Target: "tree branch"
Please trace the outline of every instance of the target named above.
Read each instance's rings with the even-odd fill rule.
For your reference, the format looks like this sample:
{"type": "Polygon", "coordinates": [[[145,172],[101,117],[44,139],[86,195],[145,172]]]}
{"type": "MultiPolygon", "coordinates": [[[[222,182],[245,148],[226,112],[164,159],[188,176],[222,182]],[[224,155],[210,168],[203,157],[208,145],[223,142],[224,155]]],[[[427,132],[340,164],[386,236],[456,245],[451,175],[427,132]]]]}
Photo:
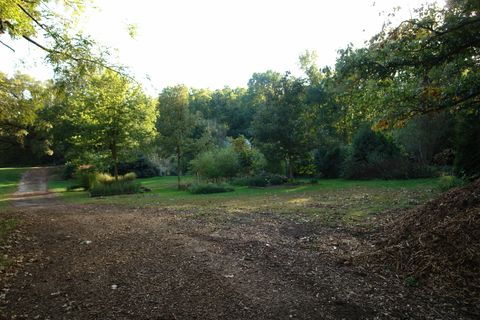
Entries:
{"type": "Polygon", "coordinates": [[[15,52],[15,50],[11,47],[2,41],[0,39],[0,43],[12,51],[15,52]]]}

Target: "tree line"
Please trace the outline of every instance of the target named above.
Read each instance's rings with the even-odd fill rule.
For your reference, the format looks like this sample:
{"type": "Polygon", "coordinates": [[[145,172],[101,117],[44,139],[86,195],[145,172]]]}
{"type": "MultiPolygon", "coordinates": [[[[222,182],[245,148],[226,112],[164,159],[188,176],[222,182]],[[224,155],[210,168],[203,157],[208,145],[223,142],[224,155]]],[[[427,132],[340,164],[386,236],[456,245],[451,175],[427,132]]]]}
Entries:
{"type": "MultiPolygon", "coordinates": [[[[361,178],[407,178],[431,176],[438,170],[455,170],[457,175],[474,178],[480,174],[480,5],[471,0],[451,0],[445,7],[427,6],[417,8],[416,17],[395,26],[388,24],[362,48],[348,47],[340,51],[334,68],[317,66],[315,52],[306,52],[298,58],[305,76],[297,77],[288,72],[267,71],[253,74],[246,88],[200,89],[179,85],[163,89],[156,98],[150,98],[122,68],[113,69],[100,59],[62,57],[56,60],[55,79],[42,83],[20,73],[10,78],[0,73],[0,144],[2,165],[57,163],[91,164],[115,174],[129,163],[143,159],[162,167],[166,173],[182,175],[189,171],[194,173],[207,172],[210,162],[220,169],[212,176],[250,175],[262,172],[278,173],[290,177],[296,176],[361,178]]],[[[83,48],[82,57],[93,45],[90,41],[75,48],[83,48]]]]}

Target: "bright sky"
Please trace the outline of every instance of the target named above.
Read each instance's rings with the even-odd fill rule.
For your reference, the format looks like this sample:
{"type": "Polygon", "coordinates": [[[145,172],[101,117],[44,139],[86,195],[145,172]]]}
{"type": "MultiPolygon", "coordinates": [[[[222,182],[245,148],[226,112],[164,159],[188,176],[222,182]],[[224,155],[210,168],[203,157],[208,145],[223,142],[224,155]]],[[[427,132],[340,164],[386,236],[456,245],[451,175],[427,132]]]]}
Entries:
{"type": "MultiPolygon", "coordinates": [[[[338,50],[346,47],[349,42],[359,47],[381,29],[383,23],[394,7],[402,7],[395,18],[398,21],[410,18],[415,8],[425,1],[411,0],[338,0],[331,1],[309,0],[143,0],[130,1],[109,0],[96,0],[95,5],[99,8],[87,11],[81,24],[87,33],[106,46],[116,48],[121,63],[128,66],[135,75],[146,84],[148,90],[155,94],[163,87],[182,83],[192,87],[207,87],[214,89],[226,86],[245,86],[254,72],[262,72],[270,69],[281,72],[288,71],[298,74],[298,56],[306,50],[315,50],[319,57],[318,66],[334,65],[338,50]],[[135,39],[130,38],[127,31],[127,24],[137,24],[138,34],[135,39]]],[[[16,53],[0,46],[0,71],[11,73],[18,69],[42,80],[51,76],[49,69],[41,66],[42,51],[22,41],[13,42],[2,36],[2,40],[16,48],[16,53]]]]}

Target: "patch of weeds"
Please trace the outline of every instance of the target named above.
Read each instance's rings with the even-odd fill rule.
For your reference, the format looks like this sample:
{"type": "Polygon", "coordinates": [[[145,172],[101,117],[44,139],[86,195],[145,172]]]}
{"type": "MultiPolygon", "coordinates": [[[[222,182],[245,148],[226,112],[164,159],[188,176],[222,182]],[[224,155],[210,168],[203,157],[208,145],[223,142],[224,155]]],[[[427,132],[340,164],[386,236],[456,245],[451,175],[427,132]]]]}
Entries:
{"type": "Polygon", "coordinates": [[[407,287],[417,287],[418,285],[418,279],[414,276],[410,276],[404,279],[404,285],[407,287]]]}
{"type": "Polygon", "coordinates": [[[467,182],[463,179],[459,178],[455,176],[442,176],[439,181],[438,185],[440,190],[443,192],[445,192],[453,188],[464,186],[467,182]]]}
{"type": "Polygon", "coordinates": [[[90,193],[91,197],[106,196],[118,195],[125,194],[132,194],[141,192],[141,187],[139,183],[135,181],[129,180],[117,180],[119,181],[110,182],[106,184],[100,183],[96,184],[90,189],[90,193]]]}

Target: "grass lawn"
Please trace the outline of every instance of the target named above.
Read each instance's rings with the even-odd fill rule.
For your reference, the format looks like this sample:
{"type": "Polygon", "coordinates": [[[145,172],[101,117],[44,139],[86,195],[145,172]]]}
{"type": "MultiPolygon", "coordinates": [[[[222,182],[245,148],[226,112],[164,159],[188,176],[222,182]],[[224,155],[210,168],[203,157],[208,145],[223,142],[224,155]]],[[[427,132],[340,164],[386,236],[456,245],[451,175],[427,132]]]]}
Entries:
{"type": "Polygon", "coordinates": [[[0,168],[0,208],[4,208],[8,206],[8,199],[10,194],[16,191],[16,188],[22,174],[30,168],[0,168]]]}
{"type": "MultiPolygon", "coordinates": [[[[293,219],[309,220],[317,220],[334,225],[338,223],[355,223],[366,220],[387,209],[410,207],[426,201],[439,193],[437,179],[393,180],[388,181],[382,180],[358,181],[337,179],[321,180],[316,184],[305,184],[288,186],[261,188],[235,187],[235,191],[226,193],[199,195],[195,195],[176,189],[176,177],[157,177],[145,179],[139,179],[143,186],[150,188],[151,192],[140,194],[94,198],[90,198],[87,192],[80,191],[66,192],[66,188],[74,182],[55,179],[49,182],[49,189],[56,192],[60,192],[64,201],[88,204],[111,204],[132,207],[141,207],[158,206],[175,210],[182,210],[198,216],[215,219],[224,219],[242,214],[255,213],[276,214],[286,216],[293,219]]],[[[191,182],[193,177],[184,177],[182,182],[191,182]]]]}

